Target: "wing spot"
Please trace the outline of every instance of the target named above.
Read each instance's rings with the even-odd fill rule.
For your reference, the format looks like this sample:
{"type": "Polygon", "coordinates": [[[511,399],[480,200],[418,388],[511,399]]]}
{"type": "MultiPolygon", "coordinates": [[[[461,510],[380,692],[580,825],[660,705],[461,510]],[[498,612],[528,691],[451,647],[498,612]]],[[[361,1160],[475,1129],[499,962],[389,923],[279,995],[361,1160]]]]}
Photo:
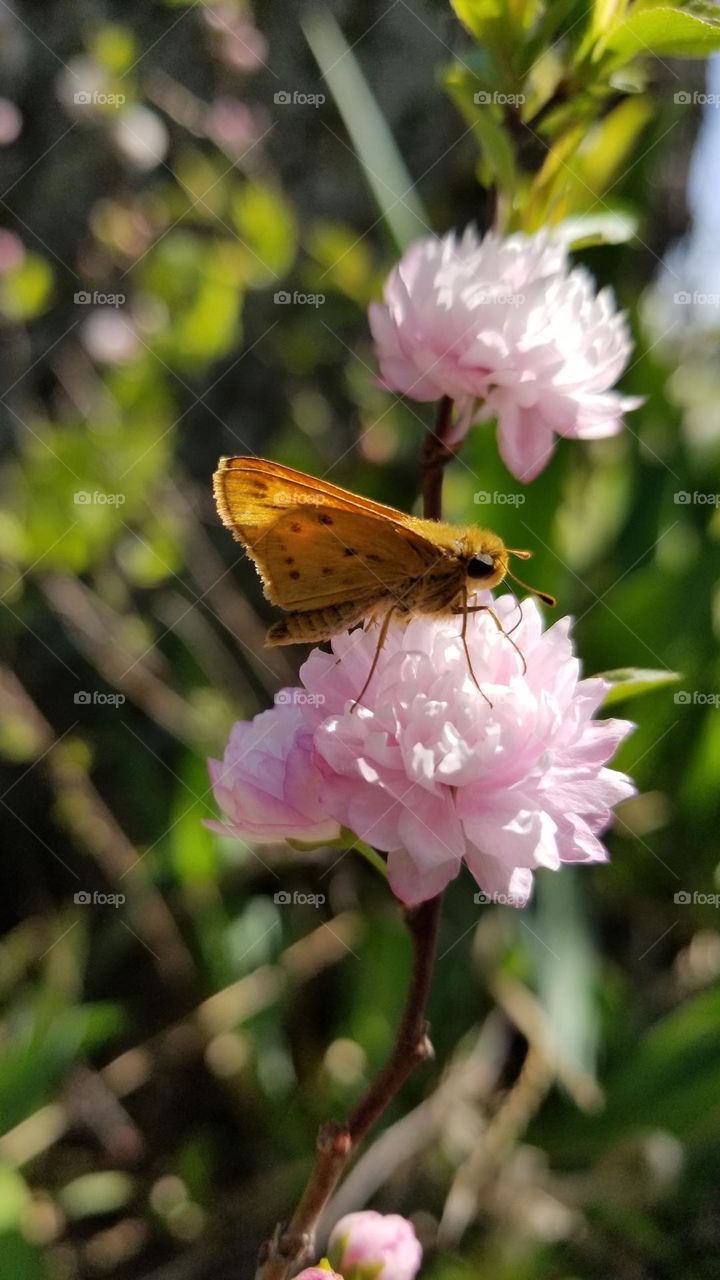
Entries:
{"type": "Polygon", "coordinates": [[[301,525],[297,522],[293,522],[290,526],[291,531],[295,533],[301,532],[301,525]]]}
{"type": "Polygon", "coordinates": [[[380,562],[382,558],[379,554],[375,553],[368,553],[366,558],[370,561],[376,562],[380,562]]]}
{"type": "Polygon", "coordinates": [[[293,580],[297,580],[301,577],[299,570],[291,570],[289,575],[293,580]]]}
{"type": "Polygon", "coordinates": [[[327,576],[331,575],[333,571],[331,568],[327,567],[323,567],[321,572],[323,576],[327,576]]]}
{"type": "Polygon", "coordinates": [[[295,563],[295,558],[292,556],[288,556],[285,558],[285,562],[287,565],[291,565],[295,563]]]}
{"type": "Polygon", "coordinates": [[[319,521],[320,523],[328,526],[333,525],[334,522],[331,516],[327,514],[323,514],[319,516],[319,521]]]}
{"type": "Polygon", "coordinates": [[[350,547],[345,547],[343,553],[345,557],[352,557],[358,554],[355,549],[350,547]]]}

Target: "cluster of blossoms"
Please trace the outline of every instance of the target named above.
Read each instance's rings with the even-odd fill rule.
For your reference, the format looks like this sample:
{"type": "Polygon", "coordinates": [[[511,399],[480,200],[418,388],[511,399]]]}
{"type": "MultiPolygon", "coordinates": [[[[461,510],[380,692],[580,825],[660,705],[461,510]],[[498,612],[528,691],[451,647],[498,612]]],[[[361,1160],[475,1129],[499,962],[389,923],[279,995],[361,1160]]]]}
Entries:
{"type": "Polygon", "coordinates": [[[422,1260],[422,1250],[411,1223],[399,1215],[382,1215],[372,1210],[349,1214],[338,1222],[330,1237],[328,1252],[333,1271],[321,1266],[304,1270],[297,1280],[415,1280],[422,1260]],[[333,1269],[341,1267],[341,1273],[333,1269]]]}
{"type": "MultiPolygon", "coordinates": [[[[519,907],[530,895],[535,867],[559,868],[562,862],[605,860],[606,852],[598,837],[610,822],[612,807],[634,791],[628,777],[605,766],[632,725],[621,719],[592,719],[608,687],[601,679],[582,679],[569,634],[570,619],[561,619],[546,631],[536,602],[505,595],[491,602],[506,631],[516,624],[512,635],[526,662],[484,611],[468,616],[467,644],[481,691],[471,678],[456,619],[418,618],[391,626],[375,672],[361,704],[352,708],[369,672],[378,639],[375,627],[336,636],[330,653],[315,649],[301,669],[302,689],[284,690],[275,708],[234,726],[223,762],[210,763],[215,798],[228,819],[214,828],[254,842],[291,839],[314,845],[339,838],[343,828],[387,854],[390,887],[403,902],[413,905],[439,893],[466,862],[484,894],[519,907]]],[[[489,592],[477,597],[489,604],[489,592]]]]}
{"type": "Polygon", "coordinates": [[[370,323],[385,386],[421,402],[450,396],[456,407],[454,438],[458,441],[473,422],[497,418],[499,451],[507,467],[520,481],[529,482],[543,469],[555,449],[555,435],[593,440],[619,432],[623,414],[642,402],[611,390],[630,357],[631,343],[625,317],[616,311],[611,289],[596,294],[593,279],[582,267],[572,268],[564,243],[543,233],[532,236],[515,234],[503,239],[490,232],[481,239],[471,226],[462,236],[427,237],[414,244],[388,276],[383,302],[370,306],[370,323]]]}

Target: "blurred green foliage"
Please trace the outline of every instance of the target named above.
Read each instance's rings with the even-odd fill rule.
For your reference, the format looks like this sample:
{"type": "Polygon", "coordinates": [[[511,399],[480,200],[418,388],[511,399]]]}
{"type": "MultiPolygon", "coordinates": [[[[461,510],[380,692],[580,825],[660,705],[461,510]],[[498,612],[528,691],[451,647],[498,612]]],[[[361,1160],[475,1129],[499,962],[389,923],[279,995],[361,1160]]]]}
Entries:
{"type": "Polygon", "coordinates": [[[0,547],[3,879],[0,965],[0,1258],[12,1280],[215,1280],[252,1273],[254,1249],[300,1190],[318,1123],[346,1111],[387,1051],[402,998],[408,940],[382,881],[363,860],[248,848],[213,836],[201,824],[213,811],[206,768],[234,719],[254,714],[293,673],[261,644],[267,613],[254,575],[215,520],[209,479],[221,452],[267,454],[408,509],[417,501],[417,455],[430,415],[378,387],[365,310],[412,229],[490,222],[497,185],[506,226],[528,229],[579,217],[578,255],[630,310],[638,349],[624,386],[648,398],[621,437],[591,446],[563,444],[543,476],[522,492],[500,463],[488,427],[476,430],[445,481],[447,518],[481,518],[536,553],[532,576],[573,614],[585,670],[615,672],[614,702],[639,725],[619,760],[641,787],[619,816],[608,867],[542,875],[528,913],[478,907],[464,877],[449,891],[431,1012],[438,1061],[413,1078],[388,1118],[390,1153],[362,1168],[372,1204],[417,1215],[433,1280],[595,1280],[713,1279],[717,1274],[720,1030],[718,898],[718,508],[680,496],[720,492],[720,428],[716,408],[716,334],[670,324],[661,338],[640,318],[666,249],[688,229],[684,190],[697,113],[674,97],[702,87],[702,63],[667,62],[668,56],[708,54],[720,44],[713,7],[455,0],[421,0],[391,6],[344,1],[300,16],[278,0],[260,6],[58,0],[1,13],[0,66],[23,127],[3,148],[0,308],[3,357],[0,547]],[[447,1206],[473,1188],[466,1229],[452,1240],[447,1206]],[[277,905],[277,889],[326,894],[324,907],[277,905]],[[639,694],[626,669],[681,674],[639,694]],[[435,1129],[414,1111],[405,1131],[391,1126],[431,1095],[440,1118],[435,1129]],[[432,1252],[441,1219],[447,1246],[432,1252]]]}

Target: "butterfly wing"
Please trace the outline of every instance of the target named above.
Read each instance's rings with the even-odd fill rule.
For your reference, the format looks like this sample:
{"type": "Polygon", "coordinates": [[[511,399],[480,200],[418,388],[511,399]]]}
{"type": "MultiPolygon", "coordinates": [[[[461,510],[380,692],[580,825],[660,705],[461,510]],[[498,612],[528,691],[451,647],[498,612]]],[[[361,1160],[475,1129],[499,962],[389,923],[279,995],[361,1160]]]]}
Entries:
{"type": "Polygon", "coordinates": [[[227,457],[221,459],[214,477],[214,491],[219,512],[224,523],[238,540],[249,546],[281,515],[308,505],[327,505],[339,510],[364,512],[406,527],[411,527],[413,518],[404,513],[277,463],[252,457],[227,457]]]}
{"type": "Polygon", "coordinates": [[[412,529],[413,517],[277,463],[255,458],[233,457],[222,459],[214,478],[215,497],[223,522],[246,547],[262,577],[267,598],[287,611],[303,611],[348,601],[366,601],[368,607],[392,594],[397,599],[403,584],[424,574],[441,555],[431,541],[412,529]]]}
{"type": "Polygon", "coordinates": [[[389,520],[370,513],[333,507],[307,505],[280,516],[247,547],[261,574],[268,598],[286,611],[312,610],[346,602],[366,603],[368,613],[376,602],[388,598],[401,602],[404,588],[427,572],[443,556],[430,543],[389,520]]]}

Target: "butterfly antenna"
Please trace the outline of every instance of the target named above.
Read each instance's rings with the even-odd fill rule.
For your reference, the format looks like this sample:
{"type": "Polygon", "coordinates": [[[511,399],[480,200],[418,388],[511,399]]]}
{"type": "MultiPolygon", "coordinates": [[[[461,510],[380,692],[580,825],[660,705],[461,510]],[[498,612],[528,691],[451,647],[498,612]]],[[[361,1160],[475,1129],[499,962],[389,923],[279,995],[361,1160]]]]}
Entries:
{"type": "Polygon", "coordinates": [[[507,574],[516,583],[551,607],[557,606],[557,601],[555,597],[548,593],[533,587],[522,580],[508,569],[507,574]]]}

